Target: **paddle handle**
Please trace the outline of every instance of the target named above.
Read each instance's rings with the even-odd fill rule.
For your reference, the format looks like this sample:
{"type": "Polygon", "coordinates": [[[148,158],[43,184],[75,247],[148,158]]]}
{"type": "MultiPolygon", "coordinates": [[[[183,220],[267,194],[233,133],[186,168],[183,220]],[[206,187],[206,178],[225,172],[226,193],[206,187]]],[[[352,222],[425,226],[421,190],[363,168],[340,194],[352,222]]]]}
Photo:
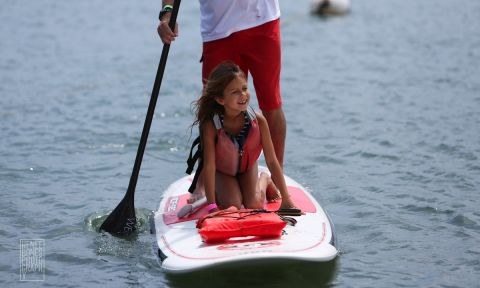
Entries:
{"type": "MultiPolygon", "coordinates": [[[[144,153],[151,125],[153,118],[156,105],[162,81],[165,69],[170,46],[170,44],[164,44],[153,87],[149,104],[143,129],[141,136],[140,142],[138,148],[136,157],[127,192],[128,195],[133,198],[144,153]]],[[[172,13],[169,22],[169,27],[174,31],[175,26],[179,8],[181,0],[175,0],[174,3],[172,13]]]]}

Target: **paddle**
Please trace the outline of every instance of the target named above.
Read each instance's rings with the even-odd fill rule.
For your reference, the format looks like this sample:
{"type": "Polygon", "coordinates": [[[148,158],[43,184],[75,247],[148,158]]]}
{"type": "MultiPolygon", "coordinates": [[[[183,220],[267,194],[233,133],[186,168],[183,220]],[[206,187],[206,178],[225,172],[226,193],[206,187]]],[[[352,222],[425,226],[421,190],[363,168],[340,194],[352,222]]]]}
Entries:
{"type": "MultiPolygon", "coordinates": [[[[99,229],[120,236],[127,236],[136,230],[136,219],[134,203],[134,198],[135,190],[142,161],[154,113],[165,68],[170,46],[169,44],[164,44],[152,91],[145,121],[133,169],[127,191],[124,197],[115,209],[110,214],[103,223],[99,229]]],[[[174,3],[169,25],[173,32],[175,25],[177,16],[181,0],[175,0],[174,3]]]]}

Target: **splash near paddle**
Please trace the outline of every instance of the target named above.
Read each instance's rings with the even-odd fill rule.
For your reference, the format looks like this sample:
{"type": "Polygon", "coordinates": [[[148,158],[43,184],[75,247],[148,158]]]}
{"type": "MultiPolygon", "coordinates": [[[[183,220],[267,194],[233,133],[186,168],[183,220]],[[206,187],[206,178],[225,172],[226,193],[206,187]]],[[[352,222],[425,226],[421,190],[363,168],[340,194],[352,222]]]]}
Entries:
{"type": "MultiPolygon", "coordinates": [[[[292,212],[288,211],[289,224],[269,220],[253,219],[247,220],[243,223],[236,225],[229,232],[222,231],[218,234],[218,229],[214,229],[214,233],[206,234],[197,228],[198,219],[204,219],[208,213],[206,204],[189,214],[179,213],[184,217],[179,217],[178,213],[187,203],[190,193],[187,191],[192,181],[192,176],[186,176],[171,184],[164,193],[158,209],[154,214],[152,233],[155,233],[157,250],[161,266],[167,273],[183,273],[201,270],[227,263],[233,264],[242,262],[244,263],[289,261],[324,262],[334,259],[338,252],[336,247],[333,226],[326,213],[319,204],[305,188],[287,176],[285,178],[288,189],[293,201],[305,214],[300,216],[291,216],[292,212]],[[268,222],[267,232],[257,229],[259,224],[268,222]],[[246,227],[252,231],[245,232],[246,227]]],[[[277,211],[280,205],[280,201],[266,204],[265,211],[277,211]]],[[[259,172],[268,170],[263,167],[259,167],[259,172]]],[[[216,224],[221,225],[222,221],[215,220],[216,224]]],[[[243,216],[239,214],[233,217],[243,216]]]]}

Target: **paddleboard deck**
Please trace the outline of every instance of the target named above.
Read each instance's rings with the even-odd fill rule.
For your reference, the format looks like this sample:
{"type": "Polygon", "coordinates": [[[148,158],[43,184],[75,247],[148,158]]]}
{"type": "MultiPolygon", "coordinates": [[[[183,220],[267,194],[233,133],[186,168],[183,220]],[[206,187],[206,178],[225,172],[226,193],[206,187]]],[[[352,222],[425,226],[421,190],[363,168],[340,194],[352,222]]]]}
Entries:
{"type": "MultiPolygon", "coordinates": [[[[286,225],[281,237],[275,238],[243,237],[232,238],[221,243],[209,244],[203,242],[196,228],[196,220],[207,213],[206,207],[199,208],[195,213],[182,218],[177,217],[177,212],[186,204],[189,196],[188,189],[192,180],[193,176],[185,176],[170,185],[164,194],[158,209],[154,214],[152,232],[156,234],[156,244],[161,265],[166,272],[175,273],[182,273],[195,271],[218,265],[247,261],[290,260],[324,262],[334,259],[338,252],[335,246],[335,240],[333,226],[324,210],[306,189],[295,181],[287,176],[285,178],[289,192],[294,202],[305,214],[294,218],[298,221],[295,226],[286,225]]],[[[266,210],[275,210],[279,208],[280,202],[267,203],[266,210]]],[[[260,167],[260,171],[267,171],[265,167],[260,167]]]]}

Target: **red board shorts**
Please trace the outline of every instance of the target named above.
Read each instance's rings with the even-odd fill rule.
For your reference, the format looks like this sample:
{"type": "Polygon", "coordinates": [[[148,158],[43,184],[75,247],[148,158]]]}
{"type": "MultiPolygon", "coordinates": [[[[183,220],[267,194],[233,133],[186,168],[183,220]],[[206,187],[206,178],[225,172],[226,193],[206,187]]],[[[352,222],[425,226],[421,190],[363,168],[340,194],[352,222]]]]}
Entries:
{"type": "Polygon", "coordinates": [[[203,83],[205,83],[211,71],[219,64],[225,61],[229,60],[239,65],[246,75],[251,74],[260,109],[263,111],[270,111],[280,108],[282,104],[280,93],[281,46],[280,39],[280,21],[277,19],[256,27],[236,32],[225,38],[203,43],[203,64],[202,71],[203,83]]]}

